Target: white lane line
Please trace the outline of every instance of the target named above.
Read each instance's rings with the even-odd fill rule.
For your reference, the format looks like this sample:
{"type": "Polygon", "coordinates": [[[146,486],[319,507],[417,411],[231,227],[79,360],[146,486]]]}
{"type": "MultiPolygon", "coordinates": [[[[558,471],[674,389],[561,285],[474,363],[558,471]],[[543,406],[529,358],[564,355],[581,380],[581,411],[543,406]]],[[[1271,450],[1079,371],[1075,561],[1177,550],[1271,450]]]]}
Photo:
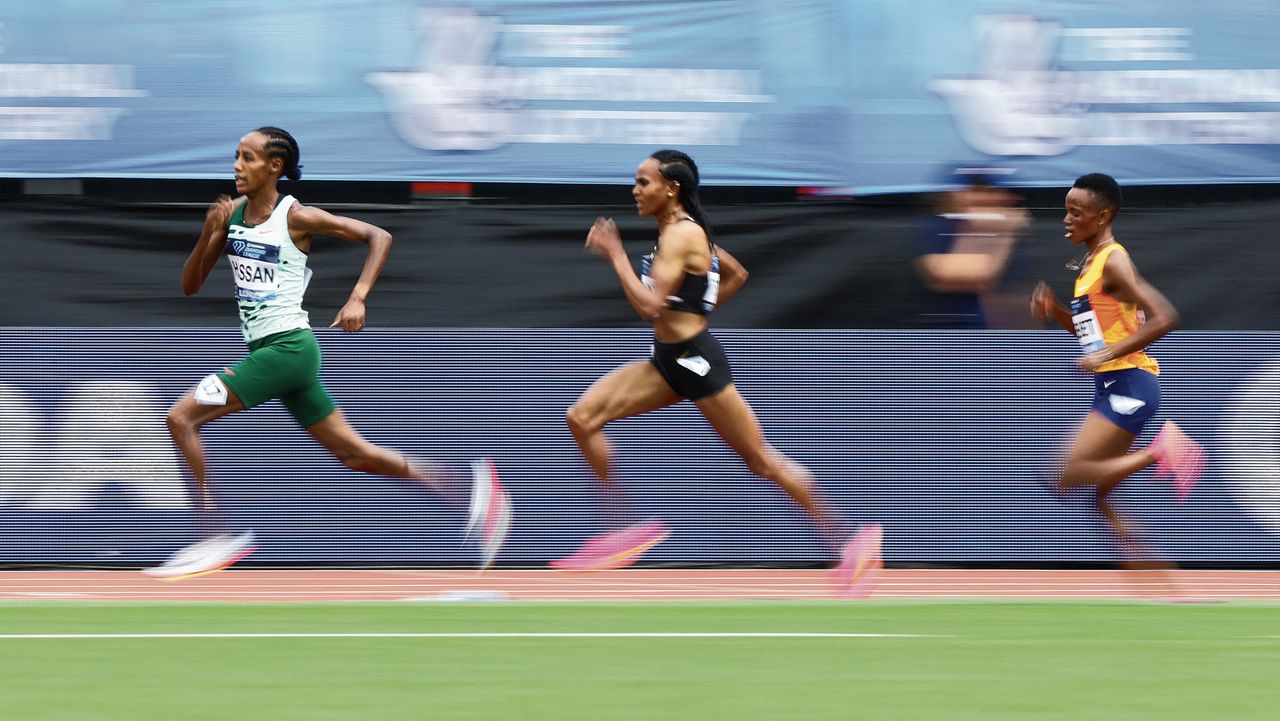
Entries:
{"type": "Polygon", "coordinates": [[[443,633],[377,632],[323,633],[146,633],[62,634],[1,634],[0,640],[41,639],[54,640],[105,639],[199,639],[222,638],[948,638],[953,636],[930,634],[863,633],[789,632],[545,632],[443,633]]]}
{"type": "Polygon", "coordinates": [[[42,591],[38,592],[11,592],[11,595],[27,597],[44,598],[81,598],[86,596],[87,594],[76,592],[47,592],[42,591]]]}

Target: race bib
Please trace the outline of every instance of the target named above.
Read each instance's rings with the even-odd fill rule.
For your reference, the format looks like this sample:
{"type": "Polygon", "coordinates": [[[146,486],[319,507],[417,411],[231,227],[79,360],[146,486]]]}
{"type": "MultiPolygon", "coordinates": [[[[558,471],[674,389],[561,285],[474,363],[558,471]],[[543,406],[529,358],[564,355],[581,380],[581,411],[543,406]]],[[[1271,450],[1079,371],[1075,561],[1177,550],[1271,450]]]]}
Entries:
{"type": "Polygon", "coordinates": [[[640,279],[645,287],[651,291],[654,289],[654,282],[650,274],[654,256],[653,252],[641,257],[640,279]]]}
{"type": "Polygon", "coordinates": [[[710,268],[707,274],[707,288],[703,295],[702,300],[704,309],[708,314],[715,309],[718,299],[718,291],[720,282],[719,263],[718,257],[713,255],[710,268]]]}
{"type": "Polygon", "coordinates": [[[238,238],[231,241],[228,256],[233,272],[233,279],[236,286],[236,299],[242,301],[259,302],[273,298],[280,287],[277,277],[280,251],[279,246],[238,238]]]}
{"type": "Polygon", "coordinates": [[[1078,296],[1071,301],[1071,312],[1074,331],[1083,352],[1088,354],[1103,350],[1106,346],[1101,327],[1096,314],[1092,308],[1087,296],[1078,296]]]}
{"type": "Polygon", "coordinates": [[[277,266],[234,256],[230,256],[234,279],[236,286],[236,299],[247,301],[260,301],[269,299],[274,296],[278,288],[276,277],[277,266]]]}

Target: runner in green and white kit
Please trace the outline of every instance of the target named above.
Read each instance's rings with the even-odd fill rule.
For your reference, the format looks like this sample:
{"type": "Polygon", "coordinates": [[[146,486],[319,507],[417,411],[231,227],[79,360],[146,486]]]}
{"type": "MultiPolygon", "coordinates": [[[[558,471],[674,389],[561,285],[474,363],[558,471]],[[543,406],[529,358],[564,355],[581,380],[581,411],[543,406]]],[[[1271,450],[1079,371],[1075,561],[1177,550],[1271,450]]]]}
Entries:
{"type": "MultiPolygon", "coordinates": [[[[164,578],[178,578],[211,572],[227,567],[253,550],[253,533],[230,534],[221,526],[208,477],[199,431],[201,425],[278,397],[305,430],[351,469],[417,481],[451,498],[463,483],[443,468],[411,460],[401,453],[369,443],[347,421],[320,381],[321,353],[302,302],[310,275],[306,257],[315,235],[327,235],[367,244],[370,250],[355,288],[331,325],[353,333],[365,326],[365,299],[380,274],[392,242],[391,234],[373,225],[308,206],[278,192],[277,184],[282,176],[294,181],[301,177],[297,141],[280,128],[265,127],[246,134],[238,144],[235,166],[236,199],[223,195],[208,208],[203,232],[183,268],[182,290],[187,296],[198,292],[222,253],[230,260],[243,334],[251,353],[233,367],[204,378],[171,408],[166,424],[190,468],[194,481],[197,510],[204,516],[203,540],[180,551],[149,574],[164,578]]],[[[483,567],[493,562],[510,525],[511,507],[490,460],[473,462],[469,530],[479,528],[483,567]]]]}

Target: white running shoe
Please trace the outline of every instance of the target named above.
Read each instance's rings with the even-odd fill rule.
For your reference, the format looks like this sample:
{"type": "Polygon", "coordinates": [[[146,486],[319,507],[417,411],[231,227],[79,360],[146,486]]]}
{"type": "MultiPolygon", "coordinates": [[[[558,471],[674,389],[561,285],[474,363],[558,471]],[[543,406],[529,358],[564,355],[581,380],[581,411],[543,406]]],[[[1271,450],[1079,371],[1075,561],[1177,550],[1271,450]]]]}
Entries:
{"type": "Polygon", "coordinates": [[[510,499],[498,477],[495,464],[489,457],[472,461],[473,484],[468,521],[465,532],[466,539],[478,531],[480,535],[479,542],[481,553],[481,571],[490,567],[500,551],[509,531],[513,515],[510,499]]]}
{"type": "Polygon", "coordinates": [[[159,566],[142,570],[145,574],[164,580],[174,580],[212,573],[227,568],[256,550],[253,531],[246,531],[240,534],[223,534],[192,544],[177,551],[164,563],[159,566]]]}

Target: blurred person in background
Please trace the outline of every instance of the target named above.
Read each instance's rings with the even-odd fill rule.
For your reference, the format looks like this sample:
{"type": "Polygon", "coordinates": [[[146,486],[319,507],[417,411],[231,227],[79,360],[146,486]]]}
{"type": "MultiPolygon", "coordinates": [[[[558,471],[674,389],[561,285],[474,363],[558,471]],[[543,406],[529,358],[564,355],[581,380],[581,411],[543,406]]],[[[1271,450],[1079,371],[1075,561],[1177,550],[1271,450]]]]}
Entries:
{"type": "MultiPolygon", "coordinates": [[[[287,131],[267,126],[246,134],[237,144],[234,167],[236,199],[224,195],[209,206],[203,230],[183,268],[182,289],[185,296],[197,293],[222,255],[230,261],[242,331],[250,353],[233,367],[206,376],[171,407],[166,422],[194,480],[193,497],[203,539],[177,552],[163,564],[146,572],[166,580],[212,572],[229,566],[254,550],[253,532],[229,533],[210,484],[199,429],[209,422],[278,398],[306,431],[350,469],[419,482],[451,500],[466,492],[464,476],[370,443],[350,425],[320,380],[321,352],[302,302],[312,272],[307,266],[314,236],[327,235],[368,245],[368,253],[356,286],[330,326],[356,333],[366,325],[365,300],[380,275],[393,240],[383,228],[304,205],[276,188],[282,176],[295,181],[301,177],[298,144],[287,131]]],[[[480,529],[483,566],[492,562],[505,538],[511,514],[509,501],[488,458],[472,463],[470,529],[480,529]]],[[[270,438],[263,438],[260,446],[240,450],[247,455],[272,453],[270,438]]]]}
{"type": "Polygon", "coordinates": [[[812,517],[822,538],[840,559],[834,577],[835,593],[856,598],[868,594],[880,567],[881,527],[870,523],[848,537],[841,520],[821,498],[810,471],[769,445],[753,412],[735,386],[728,361],[718,340],[708,331],[708,314],[737,293],[749,274],[733,256],[712,241],[709,224],[698,197],[699,173],[693,159],[681,151],[658,150],[638,166],[632,191],[638,215],[655,218],[659,238],[652,252],[643,257],[639,277],[628,259],[614,221],[598,218],[588,233],[585,249],[610,263],[631,306],[655,331],[649,359],[632,361],[599,378],[566,413],[567,424],[601,486],[607,520],[615,529],[589,540],[571,556],[552,562],[554,568],[577,570],[611,569],[627,565],[669,536],[670,530],[658,519],[638,523],[611,473],[611,449],[603,427],[611,422],[691,400],[724,441],[744,460],[751,472],[776,484],[812,517]]]}
{"type": "Polygon", "coordinates": [[[1056,482],[1059,490],[1094,488],[1094,503],[1112,530],[1129,567],[1159,569],[1166,565],[1156,560],[1135,523],[1120,514],[1109,498],[1127,477],[1156,464],[1158,477],[1170,476],[1180,503],[1189,495],[1205,466],[1204,449],[1167,420],[1149,447],[1131,453],[1131,445],[1160,407],[1159,364],[1144,350],[1179,324],[1179,314],[1167,298],[1140,276],[1127,250],[1114,237],[1113,224],[1123,202],[1120,187],[1112,177],[1096,173],[1079,177],[1066,196],[1065,237],[1071,244],[1085,247],[1084,256],[1066,266],[1077,273],[1070,307],[1059,302],[1050,287],[1042,281],[1032,293],[1030,307],[1034,319],[1051,320],[1076,337],[1082,352],[1076,364],[1080,370],[1093,375],[1095,392],[1091,408],[1075,437],[1056,482]]]}
{"type": "Polygon", "coordinates": [[[953,188],[938,194],[934,202],[933,212],[925,226],[921,250],[914,263],[917,274],[929,292],[920,315],[921,324],[930,328],[980,329],[1017,325],[1007,319],[1010,315],[999,291],[1019,241],[1031,225],[1031,216],[1019,203],[1018,195],[1001,185],[1011,170],[1002,168],[960,167],[952,171],[953,188]]]}

